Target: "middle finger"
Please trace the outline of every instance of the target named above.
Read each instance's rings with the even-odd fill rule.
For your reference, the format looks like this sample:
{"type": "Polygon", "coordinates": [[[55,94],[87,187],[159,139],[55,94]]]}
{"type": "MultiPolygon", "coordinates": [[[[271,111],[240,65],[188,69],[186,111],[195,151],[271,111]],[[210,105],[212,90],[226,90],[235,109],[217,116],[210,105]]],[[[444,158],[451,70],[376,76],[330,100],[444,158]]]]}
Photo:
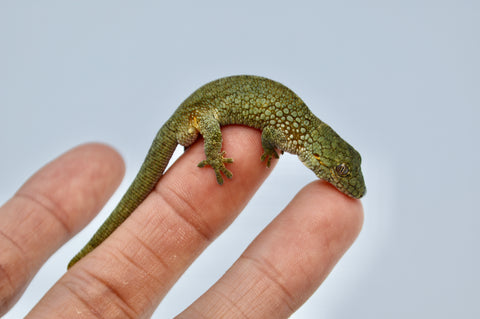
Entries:
{"type": "Polygon", "coordinates": [[[44,298],[32,313],[38,314],[56,309],[66,317],[81,312],[85,314],[89,313],[107,317],[114,315],[147,316],[152,313],[156,306],[178,278],[201,252],[238,214],[270,171],[260,160],[262,152],[259,132],[249,128],[234,126],[223,128],[224,148],[236,161],[228,167],[233,171],[234,177],[221,186],[217,185],[211,169],[200,169],[195,166],[204,157],[202,143],[196,143],[169,171],[162,179],[156,189],[122,225],[101,245],[74,266],[44,298]]]}

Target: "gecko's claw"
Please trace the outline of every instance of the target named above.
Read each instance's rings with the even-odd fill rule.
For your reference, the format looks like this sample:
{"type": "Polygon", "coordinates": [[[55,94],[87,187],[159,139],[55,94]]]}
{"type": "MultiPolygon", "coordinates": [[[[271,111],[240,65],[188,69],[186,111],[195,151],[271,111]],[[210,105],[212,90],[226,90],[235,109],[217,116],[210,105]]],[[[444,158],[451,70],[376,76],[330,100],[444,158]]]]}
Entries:
{"type": "Polygon", "coordinates": [[[222,185],[223,183],[223,178],[221,174],[222,173],[229,179],[233,177],[233,176],[232,172],[225,167],[225,163],[233,163],[233,159],[231,158],[224,158],[225,152],[220,152],[217,157],[208,159],[202,161],[197,165],[198,167],[211,166],[214,170],[218,184],[222,185]]]}
{"type": "MultiPolygon", "coordinates": [[[[272,150],[268,149],[264,149],[264,153],[262,154],[261,159],[262,162],[266,160],[267,164],[266,163],[267,167],[270,167],[271,163],[271,160],[274,156],[277,160],[279,157],[279,156],[277,152],[273,149],[272,150]]],[[[283,150],[282,153],[283,155],[283,150]]]]}

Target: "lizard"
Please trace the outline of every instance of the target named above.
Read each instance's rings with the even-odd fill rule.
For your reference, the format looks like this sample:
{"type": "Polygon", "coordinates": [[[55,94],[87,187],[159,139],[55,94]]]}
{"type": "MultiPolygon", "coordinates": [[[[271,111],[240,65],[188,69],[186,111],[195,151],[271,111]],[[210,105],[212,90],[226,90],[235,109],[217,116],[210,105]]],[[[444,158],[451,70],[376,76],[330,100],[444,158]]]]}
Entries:
{"type": "Polygon", "coordinates": [[[293,91],[278,82],[263,77],[248,75],[239,75],[221,78],[205,84],[190,95],[159,130],[136,177],[114,210],[86,245],[68,264],[68,269],[99,245],[134,211],[153,189],[162,176],[172,155],[178,144],[182,145],[186,148],[195,142],[200,134],[204,137],[204,151],[207,158],[199,163],[199,167],[212,166],[218,184],[223,184],[223,175],[231,179],[233,175],[225,164],[234,162],[232,158],[225,157],[226,153],[222,149],[221,127],[230,124],[238,124],[260,129],[263,152],[260,161],[266,161],[266,167],[270,166],[272,157],[279,158],[276,149],[297,155],[301,161],[320,178],[332,184],[340,191],[353,198],[361,198],[365,193],[366,189],[361,169],[361,158],[359,153],[345,141],[329,126],[316,117],[293,91]]]}

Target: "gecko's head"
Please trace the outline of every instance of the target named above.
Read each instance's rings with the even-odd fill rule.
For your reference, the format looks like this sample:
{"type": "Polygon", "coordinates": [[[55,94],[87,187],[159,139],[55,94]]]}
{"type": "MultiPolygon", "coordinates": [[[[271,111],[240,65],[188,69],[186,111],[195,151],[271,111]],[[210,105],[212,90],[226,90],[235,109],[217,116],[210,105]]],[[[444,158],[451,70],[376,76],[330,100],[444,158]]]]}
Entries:
{"type": "Polygon", "coordinates": [[[316,174],[320,178],[329,182],[342,192],[351,197],[360,198],[365,194],[366,189],[361,168],[361,158],[359,153],[327,125],[322,122],[317,129],[310,132],[312,143],[305,143],[305,151],[299,155],[302,162],[316,174]]]}

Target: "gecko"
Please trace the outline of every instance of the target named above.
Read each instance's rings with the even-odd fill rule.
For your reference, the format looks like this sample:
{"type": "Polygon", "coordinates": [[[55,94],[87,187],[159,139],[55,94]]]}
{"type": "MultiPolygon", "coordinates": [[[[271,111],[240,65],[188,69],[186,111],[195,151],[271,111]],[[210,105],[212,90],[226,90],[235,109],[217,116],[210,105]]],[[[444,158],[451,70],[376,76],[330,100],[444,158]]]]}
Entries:
{"type": "Polygon", "coordinates": [[[300,160],[320,178],[332,184],[340,191],[353,198],[360,198],[365,194],[366,189],[361,169],[361,156],[352,146],[345,141],[329,126],[314,115],[300,98],[290,89],[278,82],[262,77],[250,75],[238,75],[218,79],[204,85],[191,94],[178,108],[160,129],[155,138],[138,173],[117,206],[87,244],[68,264],[68,269],[99,245],[134,211],[153,189],[162,176],[174,151],[179,144],[186,148],[195,142],[200,134],[204,139],[204,150],[206,158],[199,163],[199,167],[209,166],[213,168],[217,182],[222,185],[224,181],[222,174],[228,178],[232,178],[232,172],[226,168],[226,164],[234,162],[222,149],[221,127],[230,124],[240,124],[261,130],[261,144],[264,152],[260,159],[269,167],[273,158],[279,158],[276,149],[297,155],[300,160]]]}

